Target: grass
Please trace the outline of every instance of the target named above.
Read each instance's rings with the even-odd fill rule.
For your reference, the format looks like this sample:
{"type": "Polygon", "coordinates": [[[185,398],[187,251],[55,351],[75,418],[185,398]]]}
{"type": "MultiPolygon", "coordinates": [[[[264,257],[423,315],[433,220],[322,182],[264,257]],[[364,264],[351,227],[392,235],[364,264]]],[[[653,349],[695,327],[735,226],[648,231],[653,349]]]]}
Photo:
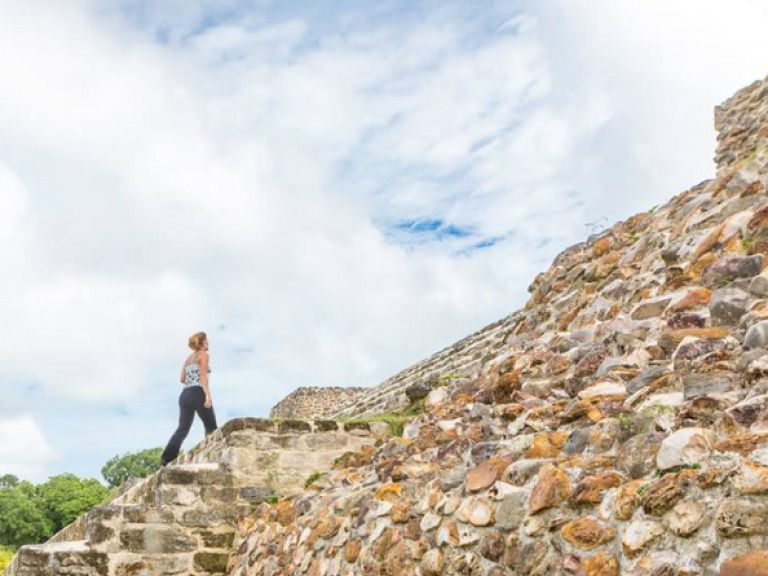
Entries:
{"type": "Polygon", "coordinates": [[[633,420],[632,415],[627,413],[622,413],[618,415],[617,419],[622,430],[624,431],[628,431],[631,429],[633,420]]]}
{"type": "Polygon", "coordinates": [[[392,411],[368,416],[352,417],[342,417],[337,420],[343,423],[362,423],[383,422],[387,423],[393,436],[402,436],[405,424],[414,418],[420,415],[424,412],[424,401],[420,399],[401,411],[392,411]]]}
{"type": "Polygon", "coordinates": [[[307,479],[305,482],[305,489],[309,487],[323,476],[323,473],[322,473],[318,471],[314,471],[307,479]]]}
{"type": "Polygon", "coordinates": [[[264,499],[264,503],[265,502],[272,505],[276,504],[280,499],[280,498],[279,494],[275,493],[264,499]]]}

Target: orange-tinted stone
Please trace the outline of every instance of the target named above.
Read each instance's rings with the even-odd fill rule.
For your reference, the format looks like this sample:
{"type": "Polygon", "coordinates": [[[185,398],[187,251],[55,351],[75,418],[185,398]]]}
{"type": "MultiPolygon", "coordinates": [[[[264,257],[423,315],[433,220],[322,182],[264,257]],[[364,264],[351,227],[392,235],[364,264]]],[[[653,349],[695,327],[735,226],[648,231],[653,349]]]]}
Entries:
{"type": "Polygon", "coordinates": [[[604,524],[593,518],[589,517],[585,517],[565,524],[561,529],[561,534],[565,540],[575,547],[584,550],[590,550],[614,539],[616,535],[615,529],[609,525],[604,524]]]}
{"type": "Polygon", "coordinates": [[[394,505],[391,511],[391,518],[394,524],[405,524],[410,519],[413,506],[413,502],[407,499],[404,499],[394,505]]]}
{"type": "Polygon", "coordinates": [[[550,466],[543,468],[540,472],[538,480],[531,493],[529,501],[529,513],[534,514],[540,511],[560,504],[570,495],[570,481],[564,470],[550,466]]]}
{"type": "Polygon", "coordinates": [[[615,472],[607,472],[594,476],[589,476],[583,479],[576,487],[572,497],[572,501],[581,504],[597,503],[601,502],[604,492],[609,489],[620,485],[622,479],[621,475],[615,472]]]}
{"type": "Polygon", "coordinates": [[[646,483],[644,480],[634,480],[622,485],[618,488],[613,507],[615,517],[619,520],[627,521],[631,518],[638,503],[640,498],[639,491],[641,487],[646,483]]]}
{"type": "Polygon", "coordinates": [[[620,576],[618,559],[613,555],[606,555],[601,553],[594,556],[586,558],[582,561],[582,566],[585,571],[585,576],[620,576]]]}
{"type": "Polygon", "coordinates": [[[352,563],[356,562],[358,558],[362,548],[362,544],[360,540],[350,540],[345,544],[344,549],[344,558],[348,563],[352,563]]]}
{"type": "Polygon", "coordinates": [[[504,471],[510,464],[510,460],[503,458],[492,458],[482,463],[467,474],[466,481],[466,487],[468,491],[475,492],[486,489],[493,485],[501,476],[504,471]]]}
{"type": "Polygon", "coordinates": [[[397,500],[400,496],[402,489],[401,485],[397,483],[390,483],[380,486],[377,491],[375,495],[375,499],[379,500],[388,501],[392,501],[397,500]]]}
{"type": "Polygon", "coordinates": [[[532,444],[526,454],[526,458],[552,458],[558,455],[569,436],[569,432],[552,432],[536,434],[532,444]]]}
{"type": "Polygon", "coordinates": [[[707,306],[709,303],[711,296],[711,290],[707,288],[696,288],[691,290],[679,301],[671,307],[671,312],[680,312],[707,306]]]}
{"type": "Polygon", "coordinates": [[[723,562],[720,567],[720,576],[768,576],[768,550],[756,550],[723,562]]]}
{"type": "Polygon", "coordinates": [[[608,251],[610,247],[610,237],[604,237],[599,239],[593,244],[592,253],[592,258],[599,258],[605,255],[608,251]]]}
{"type": "Polygon", "coordinates": [[[275,518],[277,522],[284,526],[286,526],[294,521],[296,517],[296,512],[291,502],[283,500],[277,503],[274,508],[275,518]]]}

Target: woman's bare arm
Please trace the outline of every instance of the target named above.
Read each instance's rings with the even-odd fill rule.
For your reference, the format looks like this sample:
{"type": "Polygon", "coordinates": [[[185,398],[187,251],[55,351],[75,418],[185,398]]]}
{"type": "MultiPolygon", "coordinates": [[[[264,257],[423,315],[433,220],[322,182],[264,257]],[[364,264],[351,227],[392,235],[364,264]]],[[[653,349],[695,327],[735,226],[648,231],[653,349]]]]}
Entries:
{"type": "Polygon", "coordinates": [[[185,383],[186,375],[185,368],[186,367],[182,366],[180,376],[180,381],[181,383],[185,383]]]}
{"type": "Polygon", "coordinates": [[[205,394],[205,407],[210,408],[212,405],[212,397],[210,392],[208,376],[209,356],[208,351],[202,350],[199,355],[200,381],[205,394]]]}

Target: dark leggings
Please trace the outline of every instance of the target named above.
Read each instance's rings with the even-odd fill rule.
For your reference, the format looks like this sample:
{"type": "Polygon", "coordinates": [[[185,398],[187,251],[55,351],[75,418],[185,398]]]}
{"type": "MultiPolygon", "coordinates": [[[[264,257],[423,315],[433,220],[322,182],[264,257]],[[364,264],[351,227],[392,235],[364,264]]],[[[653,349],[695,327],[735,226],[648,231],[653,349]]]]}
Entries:
{"type": "Polygon", "coordinates": [[[205,399],[205,394],[202,386],[190,386],[182,391],[179,397],[179,403],[180,413],[178,426],[164,450],[161,458],[164,466],[177,457],[183,442],[188,434],[193,423],[195,411],[205,426],[206,435],[210,434],[217,429],[216,417],[213,408],[204,407],[205,399]]]}

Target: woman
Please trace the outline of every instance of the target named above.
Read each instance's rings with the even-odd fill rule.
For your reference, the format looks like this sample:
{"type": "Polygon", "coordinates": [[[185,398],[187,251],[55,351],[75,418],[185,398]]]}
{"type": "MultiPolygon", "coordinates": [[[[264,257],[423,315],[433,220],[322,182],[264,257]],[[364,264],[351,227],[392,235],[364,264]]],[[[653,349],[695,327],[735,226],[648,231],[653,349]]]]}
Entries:
{"type": "Polygon", "coordinates": [[[208,378],[210,371],[209,365],[208,342],[205,332],[199,332],[189,337],[189,347],[194,351],[186,360],[181,370],[180,379],[184,387],[179,398],[180,413],[178,426],[165,448],[161,458],[163,465],[166,465],[177,457],[182,444],[188,434],[193,422],[195,412],[199,415],[205,427],[206,436],[217,429],[216,419],[214,413],[208,378]]]}

